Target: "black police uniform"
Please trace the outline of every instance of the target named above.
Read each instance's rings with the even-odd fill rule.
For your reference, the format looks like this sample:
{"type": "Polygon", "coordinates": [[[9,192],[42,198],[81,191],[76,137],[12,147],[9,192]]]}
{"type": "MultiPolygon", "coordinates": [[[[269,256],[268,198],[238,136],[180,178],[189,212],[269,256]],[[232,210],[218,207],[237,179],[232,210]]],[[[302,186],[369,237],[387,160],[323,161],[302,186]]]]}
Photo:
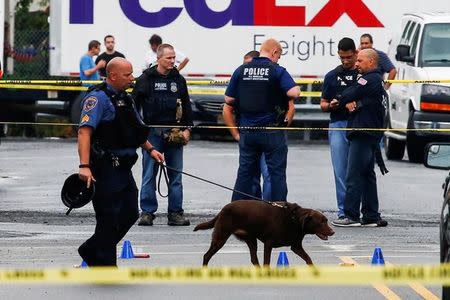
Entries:
{"type": "MultiPolygon", "coordinates": [[[[360,207],[361,205],[362,223],[375,223],[381,219],[379,212],[379,205],[377,192],[376,177],[374,170],[375,152],[378,147],[380,139],[383,135],[383,131],[359,130],[348,131],[348,138],[350,142],[349,156],[346,183],[347,189],[344,208],[344,212],[347,217],[354,221],[360,221],[360,207]]],[[[385,109],[386,94],[381,73],[376,69],[365,74],[360,78],[355,85],[346,89],[338,100],[340,101],[340,105],[344,106],[348,103],[356,101],[357,105],[356,111],[350,113],[348,124],[348,128],[360,129],[367,128],[383,128],[385,109]]]]}
{"type": "Polygon", "coordinates": [[[144,71],[142,75],[136,79],[136,84],[133,90],[133,96],[139,109],[142,107],[143,119],[146,124],[170,125],[177,126],[193,126],[192,111],[186,81],[182,75],[174,68],[166,75],[160,74],[157,70],[157,64],[144,71]],[[177,109],[180,104],[177,100],[181,100],[182,114],[180,118],[177,115],[177,109]]]}
{"type": "MultiPolygon", "coordinates": [[[[153,125],[168,125],[164,128],[151,128],[148,139],[151,143],[159,152],[164,153],[167,165],[178,170],[182,171],[183,167],[183,144],[178,144],[168,141],[165,137],[170,130],[169,125],[182,130],[186,127],[193,126],[192,110],[186,82],[182,75],[180,75],[177,69],[171,69],[167,75],[160,74],[157,70],[157,65],[146,70],[136,81],[136,85],[133,91],[133,96],[138,106],[142,108],[143,119],[146,124],[153,125]]],[[[158,205],[155,188],[158,166],[148,153],[144,151],[143,156],[143,175],[140,199],[140,205],[143,215],[147,214],[152,215],[156,212],[158,205]]],[[[183,215],[183,196],[182,173],[170,170],[168,172],[169,182],[168,191],[168,213],[169,225],[187,225],[189,221],[177,222],[173,222],[174,217],[183,215]]]]}
{"type": "Polygon", "coordinates": [[[117,92],[104,83],[91,89],[84,99],[80,126],[90,126],[94,128],[91,144],[90,163],[92,172],[95,179],[96,191],[93,202],[97,222],[94,235],[81,245],[78,250],[84,261],[90,266],[115,266],[117,258],[116,249],[118,243],[125,235],[138,218],[138,191],[131,170],[137,159],[136,149],[146,141],[148,130],[140,119],[134,105],[133,99],[125,92],[117,92]]]}
{"type": "MultiPolygon", "coordinates": [[[[246,64],[241,66],[234,72],[226,91],[226,95],[235,99],[234,105],[240,116],[239,125],[243,127],[278,126],[284,119],[288,106],[289,100],[286,95],[287,91],[296,85],[292,78],[285,69],[274,63],[265,57],[259,57],[246,64]]],[[[280,130],[271,131],[267,130],[240,129],[239,149],[240,153],[238,174],[235,185],[235,190],[256,196],[252,188],[254,178],[259,175],[259,164],[262,154],[264,153],[271,181],[271,201],[286,201],[287,195],[286,173],[287,159],[287,141],[285,133],[280,130]]],[[[232,201],[245,198],[241,193],[235,191],[232,196],[232,201]]]]}

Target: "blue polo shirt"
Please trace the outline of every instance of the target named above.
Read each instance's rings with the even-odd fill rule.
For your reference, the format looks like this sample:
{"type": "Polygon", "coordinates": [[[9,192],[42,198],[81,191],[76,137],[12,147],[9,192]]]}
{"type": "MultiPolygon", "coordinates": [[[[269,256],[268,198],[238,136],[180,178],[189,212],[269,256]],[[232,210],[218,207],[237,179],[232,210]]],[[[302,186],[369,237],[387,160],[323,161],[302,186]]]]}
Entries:
{"type": "Polygon", "coordinates": [[[84,75],[84,71],[92,68],[95,67],[95,63],[92,57],[86,54],[81,57],[80,62],[79,68],[80,72],[80,80],[100,80],[100,76],[98,72],[96,72],[89,76],[84,75]]]}
{"type": "MultiPolygon", "coordinates": [[[[268,124],[276,122],[276,113],[274,112],[272,113],[241,113],[239,125],[242,126],[264,126],[268,124]]],[[[275,79],[281,90],[285,93],[295,86],[297,85],[291,76],[286,70],[286,69],[276,64],[275,73],[275,79]]],[[[237,101],[240,77],[241,72],[244,65],[240,65],[234,72],[231,78],[228,86],[225,93],[226,96],[234,98],[236,102],[237,101]]],[[[260,62],[264,62],[271,63],[271,59],[264,57],[255,57],[252,61],[260,62]]]]}
{"type": "Polygon", "coordinates": [[[377,53],[379,58],[378,65],[378,69],[380,70],[381,74],[389,73],[392,69],[396,68],[395,67],[392,63],[387,54],[379,50],[375,49],[374,49],[377,53]]]}

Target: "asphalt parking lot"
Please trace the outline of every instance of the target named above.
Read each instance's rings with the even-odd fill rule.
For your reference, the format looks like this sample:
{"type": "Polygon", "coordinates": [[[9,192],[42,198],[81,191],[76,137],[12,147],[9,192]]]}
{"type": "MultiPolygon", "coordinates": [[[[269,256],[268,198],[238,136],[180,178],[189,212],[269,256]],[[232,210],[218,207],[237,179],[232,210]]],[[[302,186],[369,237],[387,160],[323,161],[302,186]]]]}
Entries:
{"type": "MultiPolygon", "coordinates": [[[[0,149],[0,268],[44,268],[65,267],[81,263],[76,251],[78,245],[92,234],[95,222],[91,204],[66,216],[65,209],[60,200],[60,189],[65,178],[77,170],[78,161],[75,140],[20,140],[3,140],[0,149]]],[[[393,264],[434,264],[439,262],[439,231],[438,227],[442,193],[441,187],[446,171],[426,169],[421,165],[401,161],[387,163],[390,173],[384,177],[377,171],[381,213],[390,225],[385,228],[336,228],[336,234],[327,241],[323,241],[314,236],[305,237],[304,247],[316,264],[337,265],[349,258],[360,264],[369,264],[375,247],[381,247],[386,261],[393,264]]],[[[372,286],[362,287],[249,286],[191,285],[83,286],[36,286],[10,285],[0,288],[0,299],[8,299],[18,294],[19,298],[37,298],[54,299],[58,298],[77,299],[88,297],[116,299],[145,295],[160,299],[210,299],[212,291],[217,299],[241,298],[252,299],[299,299],[345,299],[356,296],[368,299],[391,299],[372,286]]],[[[200,266],[203,254],[209,246],[211,231],[192,232],[193,226],[179,228],[166,226],[166,200],[162,198],[154,227],[134,226],[125,239],[130,240],[136,252],[150,253],[149,259],[119,260],[119,266],[200,266]]],[[[304,144],[293,139],[289,146],[288,169],[289,200],[305,207],[322,210],[330,220],[336,216],[334,189],[328,147],[325,143],[304,144]]],[[[238,158],[237,144],[230,142],[206,141],[193,141],[185,150],[185,171],[231,187],[234,183],[238,158]]],[[[230,200],[231,192],[184,176],[185,211],[194,225],[212,217],[230,200]]],[[[246,245],[232,238],[211,261],[211,266],[249,265],[249,254],[246,245]]],[[[424,299],[413,288],[403,287],[389,287],[400,299],[424,299]]],[[[273,264],[280,251],[286,251],[291,265],[304,265],[303,261],[288,249],[280,248],[272,253],[273,264]]],[[[427,285],[426,290],[437,296],[441,293],[439,287],[427,285]]],[[[136,181],[140,183],[141,166],[139,161],[134,170],[136,181]]],[[[262,248],[260,243],[258,253],[261,259],[262,248]]]]}

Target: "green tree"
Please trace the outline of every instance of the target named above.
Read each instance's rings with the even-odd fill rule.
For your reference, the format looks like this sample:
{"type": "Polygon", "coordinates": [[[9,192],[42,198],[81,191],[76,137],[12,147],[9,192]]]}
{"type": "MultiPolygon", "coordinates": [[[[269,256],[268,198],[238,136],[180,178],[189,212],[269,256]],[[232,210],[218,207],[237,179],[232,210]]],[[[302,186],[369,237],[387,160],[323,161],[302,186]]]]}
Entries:
{"type": "MultiPolygon", "coordinates": [[[[48,21],[48,10],[44,10],[33,12],[29,11],[30,6],[33,2],[33,0],[19,0],[16,5],[15,12],[15,28],[18,30],[26,30],[24,29],[33,30],[48,30],[49,26],[48,21]]],[[[42,0],[38,3],[43,9],[49,6],[49,0],[42,0]]]]}

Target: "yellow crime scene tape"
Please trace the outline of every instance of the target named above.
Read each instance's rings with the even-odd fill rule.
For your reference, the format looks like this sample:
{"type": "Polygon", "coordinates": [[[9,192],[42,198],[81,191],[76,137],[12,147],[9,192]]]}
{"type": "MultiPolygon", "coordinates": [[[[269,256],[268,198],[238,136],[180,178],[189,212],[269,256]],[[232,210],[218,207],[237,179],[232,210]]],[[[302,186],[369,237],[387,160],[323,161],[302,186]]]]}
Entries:
{"type": "Polygon", "coordinates": [[[71,268],[47,269],[20,269],[0,270],[0,284],[27,284],[31,283],[68,284],[196,284],[258,284],[309,285],[370,285],[374,284],[407,285],[413,283],[417,283],[429,285],[450,285],[450,264],[442,264],[440,265],[398,265],[380,266],[360,265],[352,267],[332,266],[306,266],[282,268],[232,267],[209,268],[203,267],[162,267],[152,268],[130,267],[117,268],[109,267],[71,268]]]}
{"type": "Polygon", "coordinates": [[[89,88],[82,86],[68,86],[48,85],[37,85],[17,84],[0,84],[0,88],[17,89],[41,90],[53,90],[74,91],[85,91],[89,88]]]}
{"type": "MultiPolygon", "coordinates": [[[[8,85],[70,85],[93,84],[97,84],[103,82],[98,80],[83,81],[79,80],[0,80],[0,88],[7,88],[8,85]]],[[[407,83],[415,84],[424,83],[428,84],[439,83],[450,83],[450,79],[441,79],[419,80],[409,79],[399,80],[385,80],[385,82],[394,83],[407,83]]],[[[230,82],[227,80],[187,80],[187,85],[226,85],[230,82]]],[[[298,84],[322,84],[324,79],[297,79],[294,81],[298,84]]]]}
{"type": "MultiPolygon", "coordinates": [[[[224,95],[226,90],[222,88],[218,89],[206,89],[188,88],[188,91],[190,95],[224,95]]],[[[321,92],[317,91],[316,92],[308,91],[301,91],[300,97],[321,97],[321,92]]]]}
{"type": "MultiPolygon", "coordinates": [[[[0,80],[0,88],[17,89],[49,90],[81,91],[87,90],[87,87],[80,85],[85,84],[97,84],[103,82],[101,81],[62,80],[0,80]]],[[[195,89],[189,88],[189,93],[196,95],[222,95],[226,92],[224,88],[200,89],[195,89]]],[[[393,83],[410,83],[414,84],[421,83],[450,83],[450,79],[444,79],[442,80],[386,80],[386,82],[393,83]]],[[[191,86],[200,85],[227,85],[229,81],[223,80],[224,81],[210,80],[191,80],[186,83],[191,86]]],[[[314,80],[316,79],[303,79],[294,81],[298,84],[323,84],[323,79],[314,80]]],[[[320,97],[322,92],[315,91],[302,91],[300,96],[305,97],[320,97]]]]}
{"type": "MultiPolygon", "coordinates": [[[[82,84],[97,84],[103,81],[59,80],[0,80],[0,88],[21,89],[48,90],[81,91],[87,90],[86,86],[79,86],[82,84]]],[[[243,129],[260,129],[275,130],[298,131],[327,131],[334,130],[343,131],[350,130],[373,131],[390,131],[403,132],[412,131],[435,132],[450,132],[449,128],[419,128],[415,129],[397,128],[386,129],[384,128],[318,128],[296,127],[265,127],[251,128],[243,127],[211,126],[204,125],[200,126],[194,126],[191,128],[206,129],[228,129],[232,128],[243,129]]],[[[225,88],[188,88],[191,95],[223,95],[225,92],[225,88]]],[[[67,123],[9,122],[0,122],[0,124],[21,125],[72,126],[76,126],[79,124],[67,123]]],[[[190,85],[224,85],[228,84],[228,80],[193,80],[186,82],[190,85]]],[[[385,80],[391,83],[450,83],[450,79],[443,79],[441,80],[385,80]]],[[[322,92],[316,91],[302,91],[300,97],[320,97],[322,92]]],[[[323,80],[304,79],[295,81],[299,84],[322,84],[323,80]]],[[[149,127],[170,128],[174,126],[157,125],[153,125],[149,127]]]]}
{"type": "Polygon", "coordinates": [[[3,88],[4,85],[71,85],[94,84],[98,84],[102,82],[103,81],[97,80],[89,80],[85,81],[79,80],[25,80],[19,79],[21,80],[0,80],[0,84],[3,88]]]}
{"type": "MultiPolygon", "coordinates": [[[[86,91],[89,87],[81,86],[71,86],[49,85],[41,85],[27,84],[21,83],[23,84],[11,83],[6,84],[4,83],[0,83],[0,88],[18,89],[41,90],[49,90],[56,91],[54,90],[73,91],[86,91]]],[[[196,89],[188,88],[189,94],[194,95],[224,95],[226,90],[222,88],[216,89],[196,89]]],[[[322,92],[308,92],[301,92],[301,97],[320,97],[322,92]]],[[[126,90],[130,92],[133,89],[126,90]]]]}
{"type": "MultiPolygon", "coordinates": [[[[182,126],[183,128],[198,129],[218,129],[222,130],[235,128],[241,130],[273,130],[296,131],[367,131],[400,132],[450,132],[450,128],[418,128],[414,129],[410,128],[340,128],[318,127],[250,127],[236,126],[214,125],[197,125],[193,126],[182,126]]],[[[67,123],[45,122],[22,122],[4,121],[0,121],[0,124],[9,125],[22,125],[45,126],[78,126],[78,123],[67,123]]],[[[173,128],[178,126],[168,125],[160,125],[157,124],[153,125],[147,125],[147,127],[152,128],[173,128]]]]}

